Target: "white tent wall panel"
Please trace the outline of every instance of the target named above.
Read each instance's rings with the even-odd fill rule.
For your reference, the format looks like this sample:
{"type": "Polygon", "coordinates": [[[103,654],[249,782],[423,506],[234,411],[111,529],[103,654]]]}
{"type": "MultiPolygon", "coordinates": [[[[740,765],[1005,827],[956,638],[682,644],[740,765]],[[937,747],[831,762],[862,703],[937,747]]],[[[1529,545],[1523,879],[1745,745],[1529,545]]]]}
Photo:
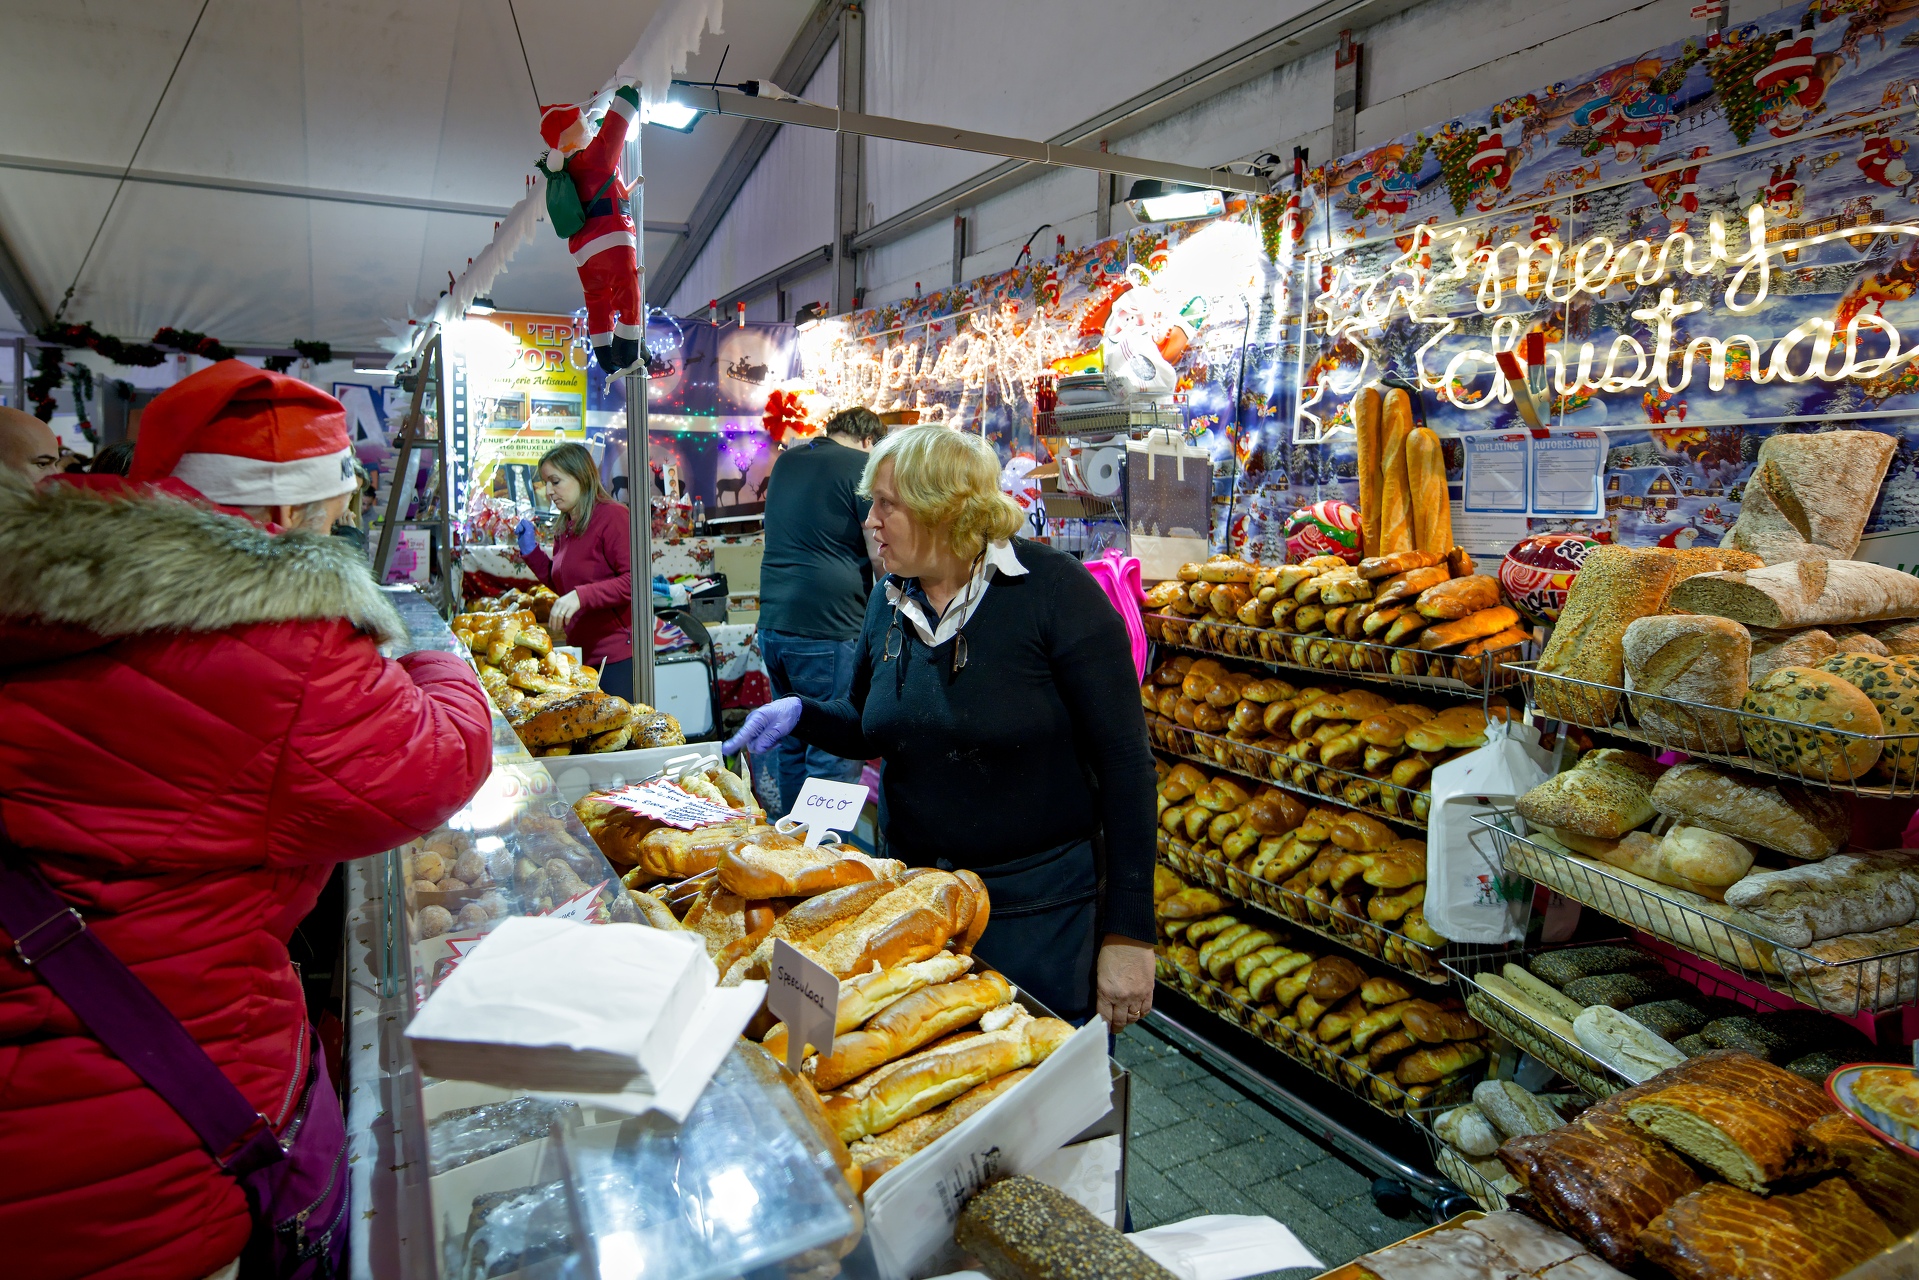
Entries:
{"type": "MultiPolygon", "coordinates": [[[[919,0],[870,0],[866,5],[866,111],[876,114],[1037,139],[1046,138],[1191,68],[1312,7],[1311,0],[1245,0],[1076,0],[1072,3],[1037,3],[1033,0],[968,0],[963,4],[937,4],[919,0]]],[[[862,225],[878,222],[999,162],[993,157],[870,139],[866,145],[866,199],[871,213],[862,225]]]]}
{"type": "MultiPolygon", "coordinates": [[[[649,305],[664,305],[675,314],[696,314],[708,302],[832,240],[835,134],[821,130],[785,126],[777,132],[710,239],[669,300],[649,299],[649,305]]],[[[837,104],[838,48],[833,48],[805,87],[792,90],[808,101],[827,106],[837,104]]]]}
{"type": "MultiPolygon", "coordinates": [[[[1354,35],[1365,45],[1358,144],[1373,145],[1668,42],[1677,34],[1706,32],[1688,16],[1694,0],[1491,0],[1433,0],[1354,35]]],[[[1114,151],[1212,165],[1274,151],[1289,165],[1293,146],[1306,146],[1314,163],[1331,158],[1333,53],[1322,49],[1112,143],[1114,151]]],[[[1030,230],[1044,221],[1056,224],[1033,244],[1035,255],[1052,252],[1057,231],[1074,247],[1094,239],[1094,180],[1090,174],[1056,170],[971,208],[966,279],[1008,267],[1030,230]]],[[[878,217],[909,207],[987,166],[961,154],[868,142],[868,181],[872,199],[878,217]],[[926,152],[915,178],[891,152],[926,152]]],[[[944,222],[868,251],[860,263],[867,305],[911,297],[916,280],[930,291],[951,281],[951,223],[944,222]]],[[[1032,106],[1015,94],[977,96],[971,109],[947,118],[901,105],[894,113],[1037,137],[1068,124],[1034,114],[1022,122],[981,119],[996,101],[1032,106]]],[[[978,78],[940,69],[966,65],[951,57],[923,67],[927,102],[938,102],[978,78]]],[[[1139,90],[1117,83],[1078,98],[1076,120],[1139,90]]],[[[1735,0],[1732,22],[1752,20],[1776,8],[1774,0],[1735,0]]],[[[1113,233],[1122,234],[1134,225],[1123,206],[1112,210],[1113,233]]],[[[868,11],[897,16],[904,0],[878,0],[868,11]]],[[[918,24],[935,20],[915,6],[905,6],[918,24]]],[[[883,25],[876,18],[869,34],[869,58],[876,58],[874,33],[883,25]]],[[[869,68],[868,103],[874,111],[875,75],[869,68]]],[[[1268,9],[1262,30],[1284,17],[1268,9]]]]}

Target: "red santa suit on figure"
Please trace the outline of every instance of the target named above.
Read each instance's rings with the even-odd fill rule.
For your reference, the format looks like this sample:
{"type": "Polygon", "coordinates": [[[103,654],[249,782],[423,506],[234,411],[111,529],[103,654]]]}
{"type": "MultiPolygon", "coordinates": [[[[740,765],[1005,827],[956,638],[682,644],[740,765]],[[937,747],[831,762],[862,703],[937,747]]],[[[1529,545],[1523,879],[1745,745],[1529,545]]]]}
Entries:
{"type": "Polygon", "coordinates": [[[616,91],[596,133],[587,141],[587,124],[578,108],[567,104],[543,108],[541,132],[550,149],[565,153],[564,172],[574,184],[586,215],[585,226],[568,240],[586,303],[588,331],[597,362],[609,374],[622,372],[638,362],[645,324],[639,288],[636,229],[631,213],[630,184],[622,182],[617,170],[629,130],[640,112],[637,90],[627,84],[616,91]]]}
{"type": "Polygon", "coordinates": [[[1902,157],[1908,148],[1907,141],[1882,135],[1876,135],[1866,139],[1862,152],[1856,163],[1870,181],[1891,188],[1902,188],[1913,178],[1902,157]]]}

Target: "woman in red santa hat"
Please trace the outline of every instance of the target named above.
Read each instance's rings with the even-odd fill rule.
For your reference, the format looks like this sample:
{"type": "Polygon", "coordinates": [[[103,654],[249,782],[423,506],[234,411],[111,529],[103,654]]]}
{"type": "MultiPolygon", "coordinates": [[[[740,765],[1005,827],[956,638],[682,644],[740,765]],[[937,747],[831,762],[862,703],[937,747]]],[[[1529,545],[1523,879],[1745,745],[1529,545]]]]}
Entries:
{"type": "Polygon", "coordinates": [[[352,451],[340,402],[299,381],[228,360],[181,381],[146,408],[129,476],[54,477],[35,486],[0,470],[0,911],[0,1235],[10,1276],[193,1279],[234,1276],[244,1249],[278,1252],[277,1275],[303,1274],[338,1256],[349,1215],[340,1168],[345,1128],[285,945],[337,862],[392,848],[439,825],[472,795],[490,770],[490,710],[472,671],[451,653],[380,654],[407,633],[360,552],[327,532],[355,491],[352,451]],[[266,1161],[264,1213],[295,1225],[257,1234],[239,1176],[252,1160],[266,1161]]]}

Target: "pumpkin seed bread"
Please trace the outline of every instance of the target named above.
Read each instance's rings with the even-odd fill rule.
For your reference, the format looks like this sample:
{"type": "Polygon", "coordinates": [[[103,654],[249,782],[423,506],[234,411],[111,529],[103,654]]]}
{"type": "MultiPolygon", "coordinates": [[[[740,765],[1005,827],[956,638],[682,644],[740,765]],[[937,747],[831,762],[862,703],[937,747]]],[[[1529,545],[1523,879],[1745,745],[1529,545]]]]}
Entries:
{"type": "Polygon", "coordinates": [[[1747,748],[1754,757],[1772,764],[1784,771],[1821,780],[1846,781],[1861,777],[1877,762],[1882,748],[1876,737],[1884,732],[1884,723],[1872,699],[1838,675],[1814,668],[1786,667],[1774,671],[1750,689],[1742,708],[1749,716],[1744,725],[1747,748]],[[1760,721],[1752,716],[1772,717],[1760,721]]]}

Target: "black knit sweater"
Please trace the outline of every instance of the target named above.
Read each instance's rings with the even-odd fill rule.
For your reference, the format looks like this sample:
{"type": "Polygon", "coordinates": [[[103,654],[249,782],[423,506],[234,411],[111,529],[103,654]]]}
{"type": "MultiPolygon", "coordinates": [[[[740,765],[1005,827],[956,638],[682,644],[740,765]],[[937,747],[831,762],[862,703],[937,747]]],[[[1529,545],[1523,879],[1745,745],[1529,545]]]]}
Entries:
{"type": "Polygon", "coordinates": [[[844,758],[883,758],[886,835],[892,855],[923,866],[941,858],[960,868],[980,868],[1018,859],[1104,832],[1106,860],[1101,929],[1147,943],[1153,939],[1154,771],[1125,624],[1092,576],[1073,558],[1042,544],[1018,540],[1014,549],[1026,576],[996,575],[965,628],[967,663],[953,674],[954,640],[929,651],[906,618],[898,618],[891,661],[883,658],[895,617],[882,584],[869,597],[850,699],[828,702],[805,699],[796,737],[844,758]]]}

